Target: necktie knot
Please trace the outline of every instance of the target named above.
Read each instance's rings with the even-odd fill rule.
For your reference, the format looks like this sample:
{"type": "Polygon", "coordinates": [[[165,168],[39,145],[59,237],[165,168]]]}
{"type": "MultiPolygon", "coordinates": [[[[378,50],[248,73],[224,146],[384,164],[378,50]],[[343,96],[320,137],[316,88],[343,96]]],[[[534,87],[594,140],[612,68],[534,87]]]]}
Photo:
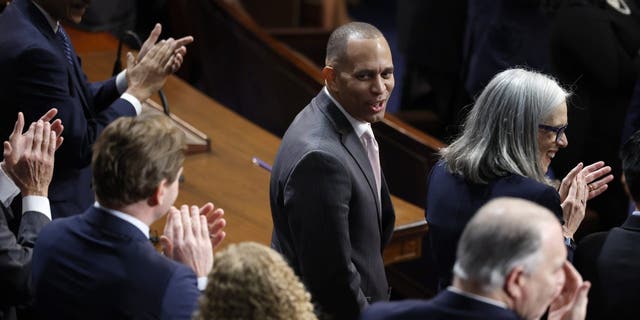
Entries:
{"type": "Polygon", "coordinates": [[[72,55],[71,44],[68,36],[61,25],[60,27],[59,25],[56,35],[58,39],[61,43],[62,44],[65,57],[69,65],[73,65],[73,60],[72,55]]]}

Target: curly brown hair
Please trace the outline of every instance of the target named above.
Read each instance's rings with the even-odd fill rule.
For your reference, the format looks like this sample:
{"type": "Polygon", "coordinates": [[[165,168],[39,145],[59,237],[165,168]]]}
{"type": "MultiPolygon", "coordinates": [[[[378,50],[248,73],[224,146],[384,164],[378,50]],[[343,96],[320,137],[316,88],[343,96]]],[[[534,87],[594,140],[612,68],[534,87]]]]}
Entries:
{"type": "Polygon", "coordinates": [[[207,289],[200,299],[200,312],[195,314],[194,319],[214,319],[218,320],[231,319],[317,319],[314,313],[310,295],[293,271],[281,256],[277,252],[266,246],[253,242],[245,242],[238,244],[233,244],[215,255],[214,264],[212,271],[209,276],[207,289]]]}

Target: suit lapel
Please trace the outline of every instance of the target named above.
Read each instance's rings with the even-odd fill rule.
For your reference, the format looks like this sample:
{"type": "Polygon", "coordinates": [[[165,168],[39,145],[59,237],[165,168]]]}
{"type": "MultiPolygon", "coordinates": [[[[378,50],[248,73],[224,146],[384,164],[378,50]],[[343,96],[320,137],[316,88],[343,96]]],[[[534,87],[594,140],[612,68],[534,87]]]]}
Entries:
{"type": "Polygon", "coordinates": [[[374,196],[379,226],[380,226],[381,210],[381,206],[376,188],[375,178],[369,159],[360,139],[356,134],[351,124],[323,90],[314,98],[314,102],[319,108],[329,119],[340,134],[342,144],[355,161],[366,178],[371,192],[374,196]]]}

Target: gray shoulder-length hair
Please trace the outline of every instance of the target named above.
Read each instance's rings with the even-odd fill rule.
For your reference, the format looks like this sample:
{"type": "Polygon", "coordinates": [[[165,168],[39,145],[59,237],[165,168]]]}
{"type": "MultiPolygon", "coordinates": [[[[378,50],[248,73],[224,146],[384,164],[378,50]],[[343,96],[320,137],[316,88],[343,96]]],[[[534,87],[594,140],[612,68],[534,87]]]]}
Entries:
{"type": "Polygon", "coordinates": [[[521,69],[508,69],[496,75],[485,88],[477,99],[465,122],[461,136],[447,147],[441,150],[441,155],[445,161],[450,172],[457,174],[475,183],[486,183],[493,178],[510,174],[515,174],[531,178],[543,183],[547,183],[539,162],[538,151],[538,125],[552,114],[569,95],[552,77],[533,71],[521,69]]]}

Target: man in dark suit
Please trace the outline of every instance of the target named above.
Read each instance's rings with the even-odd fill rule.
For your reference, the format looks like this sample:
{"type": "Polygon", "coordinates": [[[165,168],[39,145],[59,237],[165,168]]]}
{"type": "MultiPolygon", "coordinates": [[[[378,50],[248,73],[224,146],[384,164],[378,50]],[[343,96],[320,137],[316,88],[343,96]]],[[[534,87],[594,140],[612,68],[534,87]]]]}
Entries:
{"type": "Polygon", "coordinates": [[[58,108],[58,116],[67,127],[64,136],[66,142],[56,154],[57,162],[50,190],[53,217],[78,213],[89,207],[94,202],[90,174],[91,146],[104,127],[120,116],[132,116],[140,113],[142,103],[162,86],[168,74],[178,69],[186,52],[184,45],[192,41],[192,37],[156,42],[161,32],[159,24],[152,32],[135,59],[132,53],[128,55],[128,68],[119,75],[103,82],[88,83],[68,36],[60,24],[63,19],[79,23],[90,0],[13,0],[0,16],[0,50],[0,106],[0,138],[9,136],[12,126],[11,120],[19,110],[24,113],[27,123],[34,121],[50,107],[58,108]]]}
{"type": "Polygon", "coordinates": [[[335,30],[330,37],[327,47],[326,65],[322,71],[326,85],[312,101],[297,116],[285,134],[276,157],[270,184],[270,199],[274,229],[271,246],[282,253],[310,291],[321,313],[338,318],[354,319],[370,302],[388,299],[388,287],[382,259],[382,250],[392,234],[395,218],[387,186],[379,166],[376,142],[369,124],[383,119],[387,102],[394,86],[392,57],[388,44],[378,29],[366,23],[349,23],[335,30]]]}
{"type": "Polygon", "coordinates": [[[0,164],[0,319],[16,319],[16,307],[27,307],[33,295],[30,289],[32,249],[41,228],[52,220],[47,196],[48,188],[53,173],[54,153],[58,145],[56,130],[61,129],[59,119],[52,125],[47,122],[57,111],[53,109],[37,122],[31,125],[23,135],[24,117],[20,112],[9,140],[4,142],[4,159],[0,164]],[[19,192],[22,196],[22,215],[15,215],[8,206],[19,192]]]}
{"type": "Polygon", "coordinates": [[[397,302],[375,304],[364,311],[361,320],[391,319],[459,319],[518,319],[537,320],[549,309],[548,319],[584,320],[590,283],[582,281],[581,277],[566,259],[566,249],[562,244],[562,228],[556,217],[547,209],[530,201],[513,198],[499,198],[484,205],[467,225],[459,242],[453,285],[429,301],[410,300],[397,302]]]}
{"type": "Polygon", "coordinates": [[[36,243],[33,259],[33,282],[35,293],[35,311],[41,318],[70,319],[139,319],[144,318],[189,319],[195,309],[200,290],[206,288],[206,278],[213,265],[212,249],[226,236],[222,230],[225,223],[221,209],[215,210],[209,202],[203,208],[182,206],[180,212],[172,206],[178,194],[178,186],[186,147],[183,133],[164,115],[120,118],[106,128],[96,142],[92,163],[97,203],[82,214],[55,220],[43,229],[36,243]],[[149,226],[168,212],[169,213],[162,241],[164,245],[164,256],[157,252],[150,241],[149,226]]]}
{"type": "Polygon", "coordinates": [[[593,283],[593,288],[589,294],[588,319],[606,319],[614,316],[620,319],[634,319],[638,317],[638,310],[635,304],[640,298],[640,276],[638,272],[640,265],[640,195],[640,131],[636,131],[623,146],[621,152],[623,176],[622,181],[628,194],[636,204],[635,210],[620,227],[616,227],[607,232],[594,233],[584,238],[579,244],[574,257],[576,267],[584,277],[593,283]]]}

